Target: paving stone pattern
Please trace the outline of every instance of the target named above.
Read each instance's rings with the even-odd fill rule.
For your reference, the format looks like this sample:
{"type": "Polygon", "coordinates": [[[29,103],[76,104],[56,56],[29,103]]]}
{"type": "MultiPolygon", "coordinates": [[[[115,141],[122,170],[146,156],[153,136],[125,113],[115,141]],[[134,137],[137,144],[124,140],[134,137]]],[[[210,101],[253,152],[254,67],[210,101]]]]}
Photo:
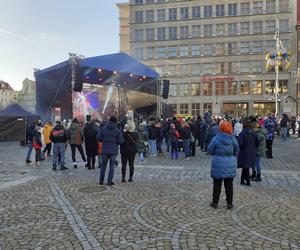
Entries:
{"type": "Polygon", "coordinates": [[[212,182],[210,176],[210,156],[198,151],[196,157],[188,161],[170,161],[168,154],[157,158],[147,158],[145,165],[135,167],[134,183],[120,183],[120,167],[116,168],[115,179],[116,185],[112,187],[102,187],[98,185],[99,169],[87,171],[77,155],[79,169],[72,169],[69,148],[67,154],[67,166],[71,168],[64,172],[59,171],[55,172],[51,170],[51,160],[47,160],[39,166],[23,164],[27,148],[20,147],[17,143],[0,143],[0,249],[169,249],[300,249],[300,141],[292,137],[286,144],[276,140],[274,147],[275,158],[271,160],[263,159],[263,183],[252,183],[252,187],[241,187],[237,177],[234,184],[234,207],[232,211],[227,210],[224,193],[222,193],[219,209],[212,209],[209,205],[212,192],[212,182]]]}

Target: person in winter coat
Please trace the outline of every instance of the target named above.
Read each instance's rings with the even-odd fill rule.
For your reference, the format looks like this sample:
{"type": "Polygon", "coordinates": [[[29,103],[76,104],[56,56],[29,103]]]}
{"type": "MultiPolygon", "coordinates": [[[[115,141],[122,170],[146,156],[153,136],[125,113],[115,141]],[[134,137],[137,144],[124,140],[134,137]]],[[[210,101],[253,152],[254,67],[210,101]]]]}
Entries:
{"type": "Polygon", "coordinates": [[[92,122],[87,122],[84,128],[84,134],[85,146],[87,158],[87,164],[88,170],[93,169],[95,169],[96,156],[98,155],[98,145],[96,137],[97,135],[98,130],[96,125],[95,125],[94,121],[90,121],[92,122]]]}
{"type": "Polygon", "coordinates": [[[41,155],[42,142],[41,135],[41,127],[36,125],[35,130],[36,131],[33,137],[33,148],[34,148],[36,153],[35,156],[35,163],[38,165],[40,165],[41,155]]]}
{"type": "Polygon", "coordinates": [[[168,140],[171,146],[171,159],[172,159],[176,158],[174,159],[178,160],[178,140],[180,136],[179,137],[179,132],[177,131],[174,123],[171,123],[170,125],[169,136],[168,140]]]}
{"type": "Polygon", "coordinates": [[[232,127],[231,123],[227,121],[222,121],[219,126],[219,133],[213,138],[208,147],[208,153],[213,155],[211,166],[211,176],[213,179],[213,199],[210,205],[214,208],[218,208],[219,199],[221,191],[222,182],[224,182],[226,196],[227,206],[228,210],[233,208],[233,180],[236,176],[236,172],[237,162],[236,157],[239,152],[239,147],[238,143],[236,139],[232,134],[232,127]]]}
{"type": "Polygon", "coordinates": [[[203,152],[205,149],[205,139],[207,131],[207,124],[205,120],[203,118],[201,122],[200,121],[199,133],[199,137],[200,147],[203,152]]]}
{"type": "Polygon", "coordinates": [[[233,132],[235,137],[236,137],[237,140],[238,138],[238,137],[241,132],[243,128],[243,126],[239,119],[236,119],[236,121],[234,125],[234,132],[233,132]]]}
{"type": "Polygon", "coordinates": [[[124,142],[120,147],[121,154],[122,168],[122,182],[126,182],[125,177],[126,177],[126,173],[127,163],[128,161],[129,167],[129,180],[127,181],[131,182],[133,181],[134,167],[134,162],[137,150],[137,145],[138,135],[139,134],[134,131],[134,127],[129,123],[127,123],[124,128],[123,136],[124,140],[124,142]]]}
{"type": "Polygon", "coordinates": [[[150,156],[156,157],[157,155],[157,140],[159,137],[159,132],[157,127],[156,126],[154,121],[151,121],[148,130],[148,138],[149,144],[150,156]]]}
{"type": "Polygon", "coordinates": [[[266,130],[266,147],[267,149],[266,154],[267,158],[273,159],[272,151],[272,147],[274,138],[277,125],[277,123],[275,118],[270,112],[268,116],[268,117],[264,122],[264,126],[266,130]]]}
{"type": "Polygon", "coordinates": [[[256,159],[255,166],[256,167],[252,168],[252,174],[249,178],[253,181],[261,182],[262,181],[261,176],[261,157],[266,157],[266,132],[263,126],[263,121],[261,118],[257,124],[257,126],[254,130],[257,136],[258,140],[258,145],[256,148],[256,159]]]}
{"type": "Polygon", "coordinates": [[[244,118],[242,122],[243,124],[243,129],[241,133],[239,134],[238,141],[240,149],[240,151],[238,155],[238,168],[242,168],[241,181],[241,185],[244,185],[251,186],[250,179],[249,168],[253,168],[255,167],[256,155],[256,148],[258,145],[258,139],[256,134],[253,130],[253,123],[255,122],[255,118],[251,117],[247,118],[244,118]]]}
{"type": "Polygon", "coordinates": [[[104,181],[106,168],[109,159],[110,163],[110,169],[109,171],[107,185],[110,186],[114,185],[113,179],[114,175],[114,169],[116,161],[116,158],[118,154],[118,146],[124,142],[124,139],[121,132],[117,127],[117,120],[115,117],[111,117],[109,122],[106,126],[99,130],[97,136],[97,140],[98,142],[102,142],[102,165],[100,171],[100,180],[99,185],[103,185],[104,181]]]}
{"type": "Polygon", "coordinates": [[[60,164],[60,169],[61,171],[69,169],[65,166],[65,145],[67,141],[67,132],[60,121],[57,121],[55,126],[51,132],[50,135],[50,139],[53,143],[53,170],[56,171],[57,169],[57,165],[60,164]]]}
{"type": "Polygon", "coordinates": [[[190,119],[188,125],[189,123],[189,125],[191,129],[192,139],[194,140],[191,140],[190,148],[191,156],[194,157],[196,153],[196,138],[198,138],[197,132],[197,128],[196,123],[194,119],[190,119]]]}
{"type": "Polygon", "coordinates": [[[33,137],[35,136],[36,132],[35,128],[36,126],[36,122],[33,123],[29,126],[27,126],[26,131],[26,136],[28,139],[29,143],[29,147],[27,153],[26,159],[26,163],[31,163],[31,160],[30,159],[33,148],[33,137]]]}
{"type": "Polygon", "coordinates": [[[185,155],[185,159],[188,160],[190,159],[190,153],[191,135],[191,130],[187,122],[183,122],[182,124],[182,128],[181,132],[180,137],[183,141],[182,142],[184,150],[185,155]]]}
{"type": "Polygon", "coordinates": [[[77,168],[76,157],[76,147],[79,152],[87,168],[87,163],[86,159],[82,145],[84,136],[82,127],[81,127],[79,122],[77,118],[74,118],[68,130],[69,143],[71,148],[72,154],[72,159],[75,170],[77,168]]]}
{"type": "Polygon", "coordinates": [[[44,155],[47,151],[47,155],[45,156],[51,156],[52,142],[50,139],[50,135],[52,130],[52,124],[49,120],[49,122],[47,122],[45,126],[43,131],[44,141],[46,145],[43,151],[43,153],[44,155]]]}
{"type": "Polygon", "coordinates": [[[288,135],[288,127],[289,119],[287,115],[287,114],[284,113],[280,122],[281,134],[282,140],[284,143],[287,139],[288,135]]]}
{"type": "Polygon", "coordinates": [[[157,125],[158,136],[157,141],[157,150],[159,155],[162,155],[163,153],[162,146],[164,135],[164,128],[162,127],[162,123],[160,122],[158,122],[157,125]]]}
{"type": "Polygon", "coordinates": [[[144,163],[144,154],[146,151],[148,144],[148,136],[146,132],[145,131],[145,126],[141,123],[138,128],[137,131],[138,135],[137,144],[137,152],[139,155],[139,163],[140,165],[144,163]]]}

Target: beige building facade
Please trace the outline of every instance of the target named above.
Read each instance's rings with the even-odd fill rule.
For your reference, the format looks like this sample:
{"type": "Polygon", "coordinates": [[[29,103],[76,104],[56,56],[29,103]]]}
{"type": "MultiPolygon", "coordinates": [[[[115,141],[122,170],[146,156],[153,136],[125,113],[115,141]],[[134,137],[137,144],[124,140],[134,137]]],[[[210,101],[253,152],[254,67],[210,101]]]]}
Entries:
{"type": "Polygon", "coordinates": [[[18,93],[13,90],[13,89],[9,84],[9,83],[2,81],[0,81],[0,109],[4,109],[5,108],[9,105],[17,102],[18,94],[18,93]]]}
{"type": "Polygon", "coordinates": [[[36,88],[35,81],[34,81],[27,78],[23,81],[22,85],[22,89],[18,94],[18,101],[19,105],[23,107],[27,111],[35,113],[36,111],[36,88]]]}
{"type": "Polygon", "coordinates": [[[117,6],[119,10],[119,31],[120,51],[125,53],[130,54],[130,35],[129,22],[130,18],[129,14],[130,14],[128,1],[124,3],[118,3],[117,6]]]}
{"type": "MultiPolygon", "coordinates": [[[[175,112],[183,114],[200,115],[207,111],[213,114],[235,116],[255,114],[262,115],[268,112],[275,111],[274,95],[275,83],[275,73],[265,71],[264,63],[265,55],[275,47],[274,37],[278,21],[280,29],[280,35],[284,48],[296,52],[297,48],[297,38],[295,28],[297,22],[296,13],[296,0],[239,0],[235,1],[223,0],[191,0],[187,1],[165,0],[130,0],[129,7],[130,54],[152,68],[157,69],[161,75],[167,75],[170,80],[170,96],[166,103],[173,105],[175,112]]],[[[281,97],[292,96],[280,103],[280,112],[285,112],[294,115],[296,111],[296,63],[291,70],[280,73],[279,90],[281,97]]],[[[124,39],[120,43],[127,43],[124,39]]]]}

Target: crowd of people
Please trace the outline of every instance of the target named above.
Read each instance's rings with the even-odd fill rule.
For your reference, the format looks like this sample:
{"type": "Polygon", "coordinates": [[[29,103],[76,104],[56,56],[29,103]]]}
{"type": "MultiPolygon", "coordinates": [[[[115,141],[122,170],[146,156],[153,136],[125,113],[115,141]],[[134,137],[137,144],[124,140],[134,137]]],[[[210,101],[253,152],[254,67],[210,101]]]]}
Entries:
{"type": "Polygon", "coordinates": [[[261,157],[273,158],[272,147],[276,132],[281,135],[283,143],[287,141],[291,129],[294,134],[299,127],[300,121],[293,117],[289,118],[285,113],[278,121],[271,113],[265,117],[256,117],[252,116],[233,119],[226,117],[220,118],[212,117],[207,111],[204,116],[186,120],[182,118],[158,119],[152,118],[148,120],[139,120],[124,119],[119,122],[112,116],[107,123],[89,119],[84,125],[76,118],[70,123],[56,121],[53,127],[51,122],[47,122],[42,130],[43,123],[39,120],[27,128],[27,134],[29,141],[29,147],[25,163],[30,163],[31,152],[35,148],[35,163],[40,166],[40,161],[52,157],[54,172],[59,166],[62,171],[69,169],[65,163],[65,154],[68,144],[71,149],[73,166],[77,170],[76,151],[78,151],[85,166],[88,170],[100,168],[99,184],[104,185],[106,169],[109,161],[109,170],[106,185],[114,185],[113,181],[115,166],[118,165],[117,156],[120,149],[121,159],[121,182],[126,182],[126,176],[127,164],[129,168],[128,182],[133,182],[134,166],[136,155],[138,155],[138,163],[142,166],[145,162],[145,157],[158,157],[163,154],[169,154],[170,160],[177,160],[183,155],[184,160],[189,160],[196,155],[196,146],[200,147],[201,151],[212,155],[211,174],[213,181],[213,199],[210,206],[217,208],[218,206],[222,183],[224,182],[228,210],[233,208],[233,181],[236,176],[237,168],[241,168],[241,174],[240,185],[251,186],[251,181],[262,182],[261,170],[261,157]],[[45,146],[42,151],[42,133],[45,146]]]}

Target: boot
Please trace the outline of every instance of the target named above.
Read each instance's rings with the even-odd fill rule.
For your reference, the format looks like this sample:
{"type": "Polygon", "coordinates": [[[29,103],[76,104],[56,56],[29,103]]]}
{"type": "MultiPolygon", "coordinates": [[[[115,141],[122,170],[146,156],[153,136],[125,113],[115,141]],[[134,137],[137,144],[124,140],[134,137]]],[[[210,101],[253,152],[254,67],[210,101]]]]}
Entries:
{"type": "Polygon", "coordinates": [[[258,173],[256,178],[255,181],[257,182],[261,182],[262,181],[261,176],[261,175],[262,174],[258,173]]]}
{"type": "Polygon", "coordinates": [[[250,177],[251,181],[254,181],[256,178],[256,171],[254,170],[253,169],[252,174],[250,177]]]}

